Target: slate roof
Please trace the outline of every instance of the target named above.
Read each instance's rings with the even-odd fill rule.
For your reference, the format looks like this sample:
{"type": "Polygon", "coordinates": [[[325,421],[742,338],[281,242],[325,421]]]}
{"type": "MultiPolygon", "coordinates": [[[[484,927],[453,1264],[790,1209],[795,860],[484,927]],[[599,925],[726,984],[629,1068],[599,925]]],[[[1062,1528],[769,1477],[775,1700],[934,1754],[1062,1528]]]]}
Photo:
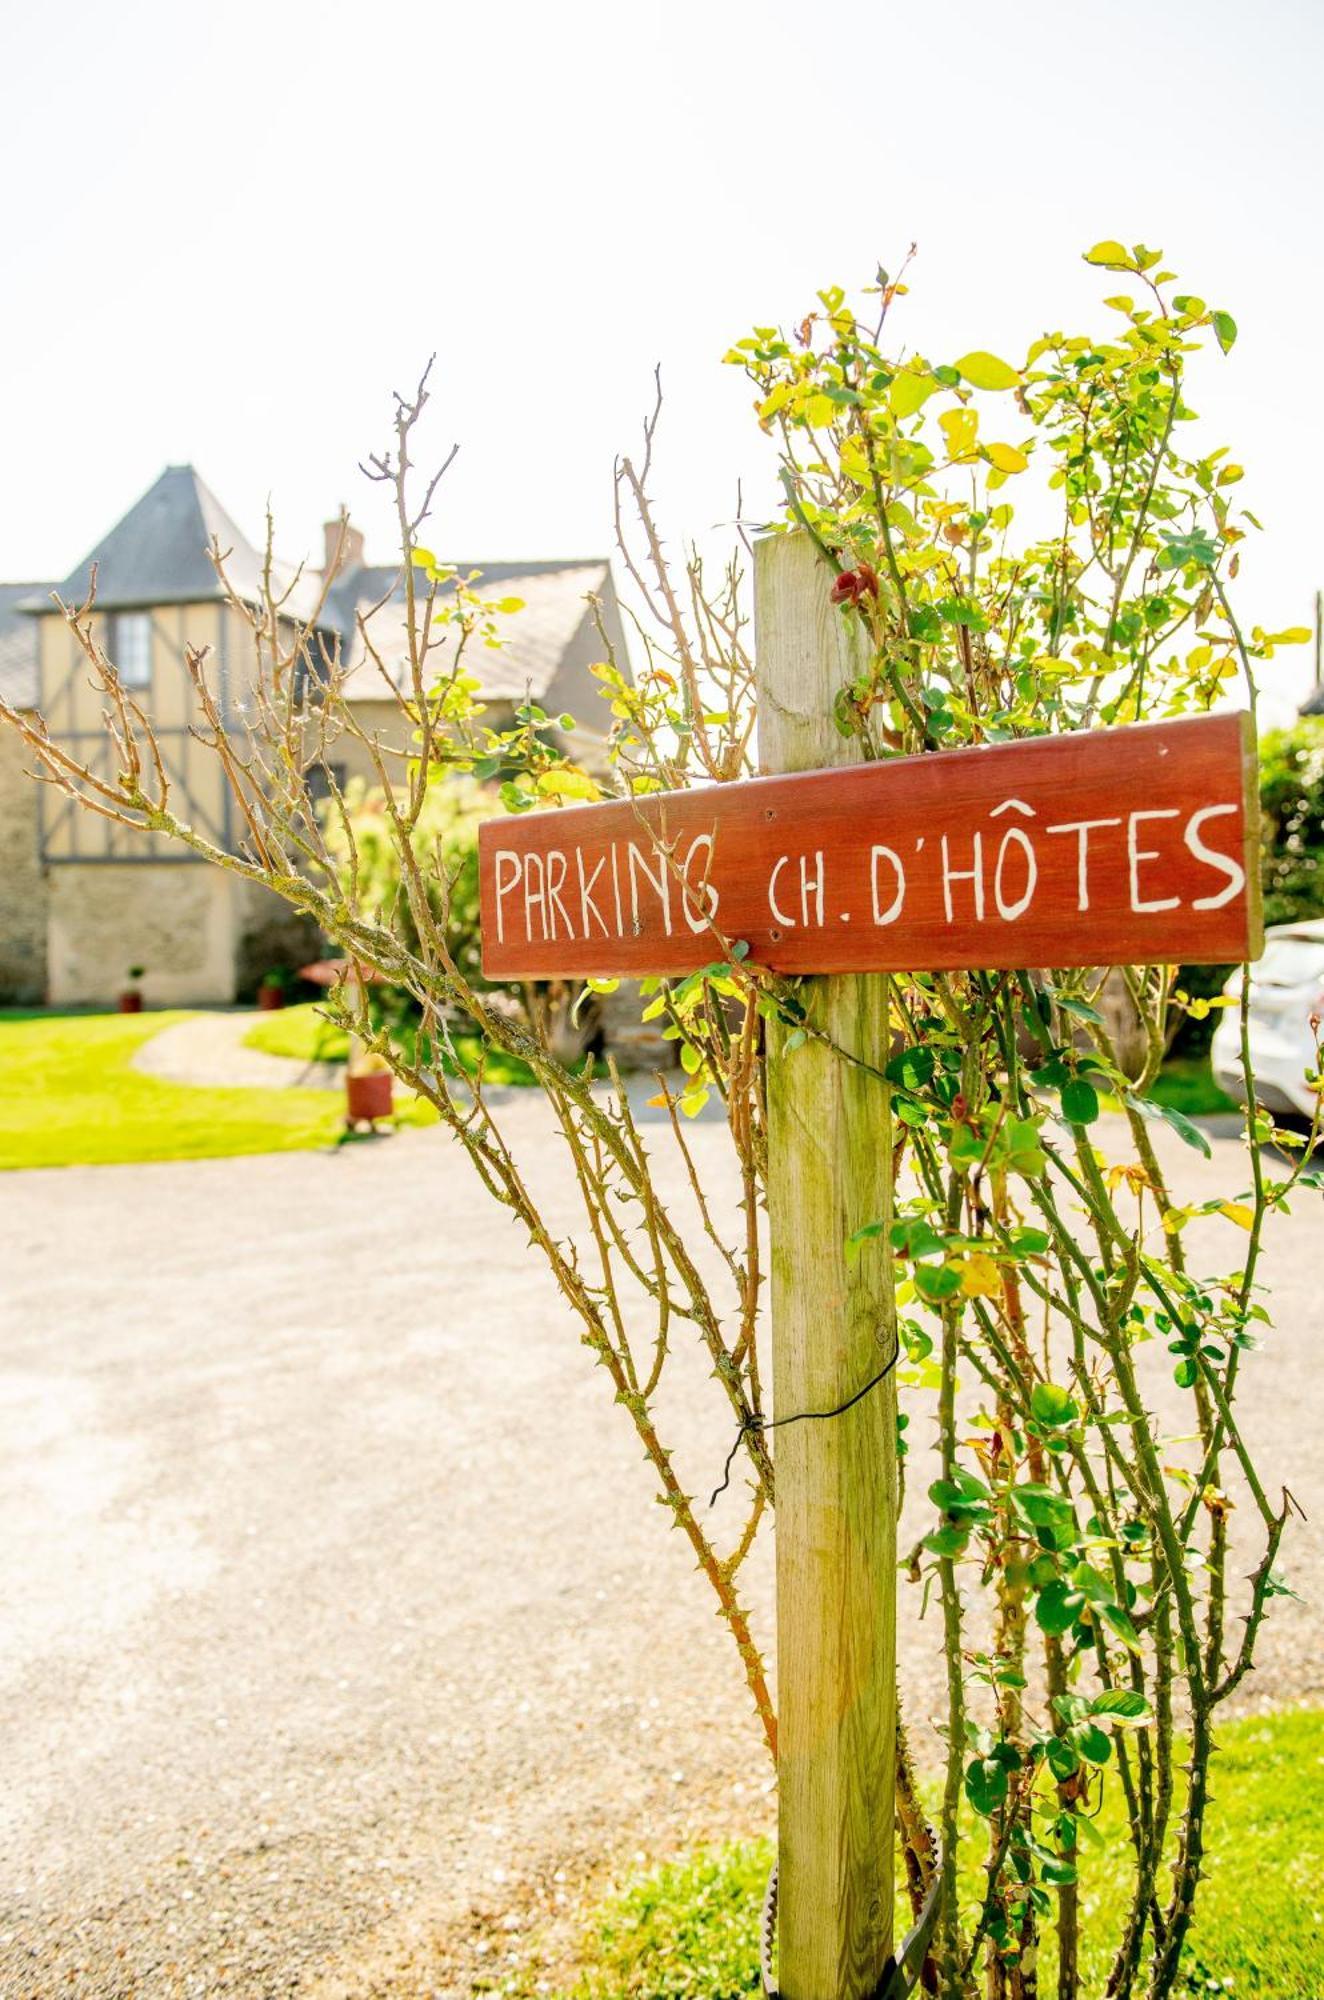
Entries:
{"type": "MultiPolygon", "coordinates": [[[[519,699],[527,692],[536,700],[547,694],[570,647],[594,613],[585,600],[590,593],[603,599],[604,622],[619,660],[626,656],[608,561],[601,557],[532,561],[456,561],[453,566],[463,576],[480,572],[475,588],[484,599],[520,598],[524,609],[496,621],[505,643],[495,649],[476,642],[465,652],[465,665],[480,681],[483,696],[490,700],[519,699]]],[[[410,671],[404,593],[399,569],[362,566],[337,583],[329,608],[334,612],[348,667],[346,691],[351,699],[387,698],[376,661],[370,656],[356,621],[360,611],[366,620],[373,649],[397,687],[405,685],[410,671]]],[[[446,672],[446,653],[453,641],[442,627],[439,644],[428,654],[429,679],[446,672]]],[[[595,658],[604,650],[596,636],[590,648],[595,658]]]]}
{"type": "Polygon", "coordinates": [[[17,708],[34,708],[38,699],[38,625],[19,608],[35,600],[46,598],[54,585],[46,582],[0,583],[0,699],[17,708]]]}
{"type": "MultiPolygon", "coordinates": [[[[227,555],[226,572],[233,592],[249,603],[262,600],[264,560],[190,465],[169,466],[80,564],[58,584],[0,585],[0,694],[17,705],[35,705],[37,618],[23,615],[52,612],[51,590],[74,605],[86,599],[95,567],[97,609],[105,612],[221,600],[225,594],[208,552],[214,540],[227,555]]],[[[506,639],[498,648],[475,643],[465,663],[490,701],[546,696],[562,667],[582,683],[587,663],[603,652],[586,599],[590,593],[602,599],[602,615],[618,661],[627,662],[626,643],[606,557],[551,560],[456,562],[459,575],[482,572],[476,587],[483,596],[521,598],[525,609],[499,621],[506,639]]],[[[358,620],[369,615],[373,646],[398,687],[408,676],[408,652],[403,581],[399,567],[359,564],[336,580],[320,623],[339,638],[349,671],[351,699],[387,698],[380,675],[364,644],[358,620]]],[[[309,616],[316,605],[322,579],[308,567],[300,574],[280,564],[274,579],[283,589],[298,577],[287,603],[293,616],[309,616]]],[[[444,672],[453,637],[443,629],[427,663],[429,680],[444,672]]]]}
{"type": "MultiPolygon", "coordinates": [[[[95,567],[97,608],[106,611],[221,600],[226,595],[209,554],[214,539],[226,559],[226,573],[233,591],[245,602],[256,603],[262,599],[264,560],[190,464],[168,466],[154,483],[58,587],[62,598],[75,605],[87,596],[95,567]]],[[[290,609],[309,610],[316,597],[316,581],[305,571],[290,609]]],[[[279,564],[274,573],[279,583],[289,584],[295,572],[279,564]]],[[[51,608],[37,601],[27,607],[35,612],[51,608]]]]}

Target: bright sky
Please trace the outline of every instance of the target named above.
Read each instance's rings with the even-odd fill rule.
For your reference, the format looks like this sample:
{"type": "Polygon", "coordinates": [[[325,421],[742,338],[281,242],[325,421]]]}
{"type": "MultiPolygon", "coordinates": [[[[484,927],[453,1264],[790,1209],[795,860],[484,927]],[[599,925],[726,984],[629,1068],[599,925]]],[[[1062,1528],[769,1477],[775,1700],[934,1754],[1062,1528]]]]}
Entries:
{"type": "MultiPolygon", "coordinates": [[[[1122,0],[1090,9],[1064,0],[949,0],[941,7],[840,0],[829,10],[783,0],[570,0],[474,7],[416,0],[233,0],[209,9],[168,0],[66,1],[4,10],[0,49],[10,81],[0,139],[8,273],[0,395],[0,578],[56,576],[68,571],[168,462],[190,460],[253,537],[271,495],[282,555],[320,547],[319,522],[346,500],[383,560],[394,552],[387,512],[356,466],[388,433],[391,394],[438,352],[429,449],[462,448],[439,496],[435,545],[462,558],[587,554],[609,547],[612,456],[633,446],[659,361],[667,394],[658,490],[671,534],[702,537],[733,513],[737,477],[752,515],[771,508],[770,450],[754,427],[744,380],[719,357],[752,323],[798,319],[821,284],[860,284],[917,240],[913,295],[896,329],[937,359],[984,347],[1016,359],[1044,325],[1107,324],[1095,300],[1115,281],[1080,264],[1079,251],[1105,235],[1160,246],[1191,289],[1233,312],[1242,332],[1231,359],[1201,377],[1199,407],[1250,474],[1241,490],[1269,531],[1242,571],[1250,621],[1307,625],[1324,574],[1319,95],[1324,66],[1324,8],[1309,0],[1122,0]]],[[[1268,719],[1286,719],[1312,674],[1306,646],[1280,656],[1266,690],[1268,719]]]]}

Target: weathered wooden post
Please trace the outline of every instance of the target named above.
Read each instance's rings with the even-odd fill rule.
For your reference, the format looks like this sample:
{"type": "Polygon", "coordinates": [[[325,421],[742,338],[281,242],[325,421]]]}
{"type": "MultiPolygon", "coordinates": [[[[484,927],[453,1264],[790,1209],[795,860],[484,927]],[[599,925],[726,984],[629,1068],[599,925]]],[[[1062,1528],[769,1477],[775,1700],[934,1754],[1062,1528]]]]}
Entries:
{"type": "MultiPolygon", "coordinates": [[[[892,1947],[895,1765],[896,1397],[890,1375],[839,1418],[784,1425],[777,1433],[777,1632],[779,1731],[779,1990],[784,2000],[860,2000],[874,1992],[892,1947]]],[[[890,1243],[884,1232],[848,1267],[844,1241],[859,1226],[891,1215],[892,1171],[888,1091],[878,1077],[812,1040],[768,1066],[769,1170],[774,1416],[833,1409],[850,1399],[892,1355],[896,1336],[890,1243]]],[[[789,773],[860,761],[857,743],[840,735],[833,722],[833,698],[859,668],[850,651],[857,626],[829,602],[830,575],[805,535],[765,538],[756,550],[756,617],[760,760],[767,773],[789,773]]],[[[806,993],[811,1019],[837,1047],[881,1068],[888,1046],[888,978],[854,973],[813,979],[806,993]]]]}

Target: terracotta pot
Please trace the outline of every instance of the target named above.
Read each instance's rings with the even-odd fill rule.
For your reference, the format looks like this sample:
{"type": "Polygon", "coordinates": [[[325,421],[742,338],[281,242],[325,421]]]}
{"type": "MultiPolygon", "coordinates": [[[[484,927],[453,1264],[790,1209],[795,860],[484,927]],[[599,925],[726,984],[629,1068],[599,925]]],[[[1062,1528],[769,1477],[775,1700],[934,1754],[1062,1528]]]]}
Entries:
{"type": "Polygon", "coordinates": [[[275,1011],[283,1008],[286,1003],[285,989],[280,986],[261,984],[257,990],[257,1006],[264,1011],[275,1011]]]}
{"type": "Polygon", "coordinates": [[[348,1074],[346,1080],[348,1117],[351,1123],[370,1122],[390,1117],[393,1109],[393,1077],[389,1071],[359,1075],[348,1074]]]}
{"type": "Polygon", "coordinates": [[[143,1007],[143,997],[140,991],[134,990],[123,991],[118,997],[117,1006],[119,1013],[134,1014],[141,1012],[143,1007]]]}

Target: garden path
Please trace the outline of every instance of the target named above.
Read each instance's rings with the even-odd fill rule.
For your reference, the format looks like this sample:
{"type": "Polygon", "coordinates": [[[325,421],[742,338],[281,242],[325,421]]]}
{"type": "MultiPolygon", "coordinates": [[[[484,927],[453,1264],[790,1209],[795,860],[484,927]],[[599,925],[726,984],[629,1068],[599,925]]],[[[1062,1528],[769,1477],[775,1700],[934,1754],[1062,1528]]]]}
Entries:
{"type": "Polygon", "coordinates": [[[280,1057],[243,1045],[247,1033],[264,1015],[254,1010],[202,1011],[168,1027],[144,1043],[133,1058],[134,1068],[172,1082],[201,1087],[340,1088],[344,1075],[344,1064],[280,1057]]]}

